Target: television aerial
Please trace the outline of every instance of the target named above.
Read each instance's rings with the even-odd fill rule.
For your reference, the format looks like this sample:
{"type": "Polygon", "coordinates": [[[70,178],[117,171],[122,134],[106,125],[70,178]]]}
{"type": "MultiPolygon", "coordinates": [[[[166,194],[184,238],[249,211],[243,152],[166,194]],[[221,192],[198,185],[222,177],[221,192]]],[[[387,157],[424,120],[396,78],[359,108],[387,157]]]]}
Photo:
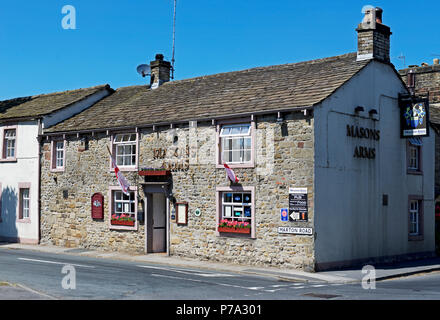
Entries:
{"type": "Polygon", "coordinates": [[[137,67],[137,72],[144,77],[150,75],[151,71],[151,69],[150,65],[146,64],[142,64],[137,67]]]}

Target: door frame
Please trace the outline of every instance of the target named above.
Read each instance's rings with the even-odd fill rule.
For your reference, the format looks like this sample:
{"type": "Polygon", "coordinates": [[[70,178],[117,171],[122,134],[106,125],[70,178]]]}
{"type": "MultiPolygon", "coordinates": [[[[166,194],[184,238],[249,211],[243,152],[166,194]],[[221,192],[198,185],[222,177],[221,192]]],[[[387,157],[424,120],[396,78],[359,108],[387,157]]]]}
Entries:
{"type": "Polygon", "coordinates": [[[142,183],[143,190],[144,194],[143,198],[144,204],[144,222],[145,226],[144,237],[144,250],[145,254],[149,254],[149,247],[151,247],[149,241],[148,233],[148,229],[150,229],[149,220],[148,216],[149,212],[148,207],[149,209],[150,204],[148,200],[149,197],[148,194],[158,193],[162,193],[165,195],[166,203],[166,239],[166,255],[169,256],[170,254],[170,200],[168,195],[169,193],[169,182],[159,182],[153,183],[142,183]]]}

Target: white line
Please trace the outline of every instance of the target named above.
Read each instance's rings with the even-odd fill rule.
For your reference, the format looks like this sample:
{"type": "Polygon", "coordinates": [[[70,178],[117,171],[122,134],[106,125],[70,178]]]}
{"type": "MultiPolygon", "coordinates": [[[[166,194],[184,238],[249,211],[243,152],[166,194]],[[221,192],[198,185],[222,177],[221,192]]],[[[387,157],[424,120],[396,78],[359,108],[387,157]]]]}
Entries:
{"type": "Polygon", "coordinates": [[[35,262],[46,263],[51,264],[66,265],[70,265],[78,267],[92,268],[96,268],[93,266],[83,265],[79,264],[75,264],[59,262],[43,260],[34,259],[24,258],[18,258],[19,260],[35,262]]]}
{"type": "Polygon", "coordinates": [[[312,285],[312,287],[316,287],[315,288],[327,286],[328,285],[312,285]]]}
{"type": "Polygon", "coordinates": [[[191,275],[195,275],[203,277],[236,277],[236,275],[229,274],[215,273],[204,273],[196,271],[192,271],[183,269],[171,268],[160,267],[150,266],[138,265],[138,267],[154,269],[169,271],[186,274],[191,275]]]}

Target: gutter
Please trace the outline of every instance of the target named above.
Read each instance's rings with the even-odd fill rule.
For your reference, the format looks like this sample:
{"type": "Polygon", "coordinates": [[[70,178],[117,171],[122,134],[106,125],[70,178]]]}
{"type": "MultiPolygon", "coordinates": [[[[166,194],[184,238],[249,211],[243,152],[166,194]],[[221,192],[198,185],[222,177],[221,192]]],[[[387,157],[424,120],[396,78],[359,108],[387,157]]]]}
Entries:
{"type": "Polygon", "coordinates": [[[153,128],[164,126],[172,126],[176,124],[182,124],[190,122],[188,121],[207,122],[211,121],[213,124],[217,121],[229,119],[233,118],[237,118],[250,117],[252,121],[255,115],[256,116],[274,114],[280,113],[293,112],[297,112],[302,111],[305,113],[314,109],[314,105],[310,105],[312,106],[307,106],[273,110],[232,114],[225,116],[211,117],[207,117],[203,118],[182,120],[169,122],[160,122],[152,124],[140,125],[134,125],[119,127],[108,127],[92,129],[88,129],[67,131],[47,132],[40,135],[41,137],[45,137],[47,138],[51,136],[68,135],[77,134],[75,135],[100,132],[120,130],[127,130],[132,129],[136,130],[144,128],[153,128]]]}

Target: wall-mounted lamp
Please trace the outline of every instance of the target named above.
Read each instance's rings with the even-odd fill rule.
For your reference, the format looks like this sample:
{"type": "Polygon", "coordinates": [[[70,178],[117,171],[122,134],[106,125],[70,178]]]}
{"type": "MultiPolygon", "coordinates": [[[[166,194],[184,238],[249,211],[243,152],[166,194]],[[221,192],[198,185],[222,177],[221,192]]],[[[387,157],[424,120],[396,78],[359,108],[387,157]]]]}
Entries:
{"type": "Polygon", "coordinates": [[[372,109],[369,111],[369,115],[371,116],[379,114],[378,113],[376,109],[372,109]]]}
{"type": "Polygon", "coordinates": [[[284,122],[284,118],[282,116],[280,112],[278,112],[277,119],[278,120],[276,120],[278,124],[282,124],[284,122]]]}
{"type": "Polygon", "coordinates": [[[360,106],[357,106],[355,109],[355,113],[363,112],[364,111],[364,107],[360,106]]]}

